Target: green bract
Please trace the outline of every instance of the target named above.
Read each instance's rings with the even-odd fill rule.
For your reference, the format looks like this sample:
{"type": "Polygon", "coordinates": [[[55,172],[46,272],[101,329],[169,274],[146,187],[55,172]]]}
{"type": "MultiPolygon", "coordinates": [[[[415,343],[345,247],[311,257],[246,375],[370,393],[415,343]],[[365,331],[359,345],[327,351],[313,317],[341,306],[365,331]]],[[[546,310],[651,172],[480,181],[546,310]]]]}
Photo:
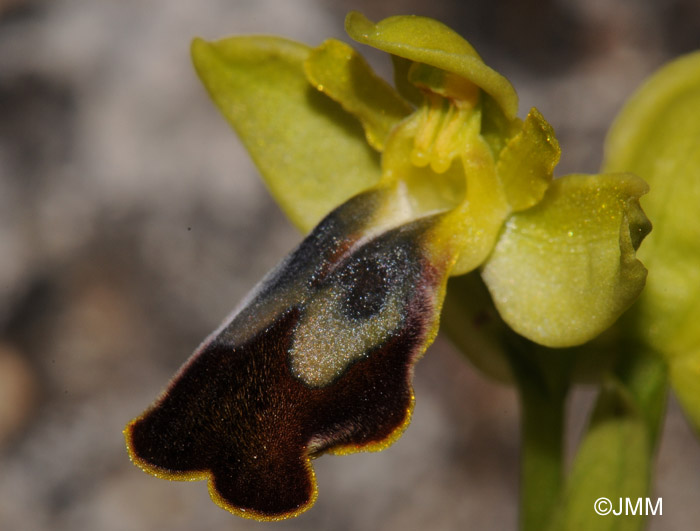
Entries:
{"type": "Polygon", "coordinates": [[[645,208],[655,221],[656,228],[642,250],[642,256],[650,271],[648,286],[629,317],[630,325],[649,349],[662,354],[669,365],[671,384],[696,430],[700,430],[700,328],[697,324],[700,319],[700,222],[698,216],[700,201],[700,63],[700,51],[676,60],[658,71],[630,100],[612,127],[606,145],[605,169],[613,171],[625,169],[636,173],[646,180],[655,191],[646,199],[645,208]]]}
{"type": "Polygon", "coordinates": [[[392,189],[393,199],[376,222],[385,228],[440,212],[449,213],[432,234],[436,246],[445,245],[453,255],[452,276],[480,268],[503,318],[518,332],[544,345],[563,346],[583,343],[611,325],[636,297],[644,285],[645,270],[634,254],[648,226],[637,199],[647,190],[643,182],[628,175],[569,176],[551,186],[553,169],[559,158],[559,147],[552,128],[535,108],[522,120],[517,117],[517,95],[508,80],[485,64],[470,44],[453,31],[435,20],[414,16],[391,17],[375,24],[357,12],[347,15],[346,30],[354,40],[390,53],[395,67],[396,90],[379,78],[357,52],[340,41],[330,40],[315,49],[281,39],[265,37],[236,37],[210,43],[195,39],[192,49],[195,66],[214,101],[243,139],[275,198],[298,227],[308,232],[323,215],[352,196],[373,187],[392,189]]]}

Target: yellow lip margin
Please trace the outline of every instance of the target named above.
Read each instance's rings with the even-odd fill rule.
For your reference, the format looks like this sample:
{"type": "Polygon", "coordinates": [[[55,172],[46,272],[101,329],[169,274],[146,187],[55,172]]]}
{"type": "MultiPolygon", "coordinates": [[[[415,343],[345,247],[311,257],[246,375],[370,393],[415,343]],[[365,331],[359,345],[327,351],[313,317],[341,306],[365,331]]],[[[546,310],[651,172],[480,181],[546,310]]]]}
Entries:
{"type": "Polygon", "coordinates": [[[298,516],[312,507],[318,496],[316,476],[310,461],[310,457],[306,456],[304,465],[309,475],[312,485],[312,493],[308,502],[292,511],[273,515],[263,513],[250,509],[241,509],[230,504],[219,494],[214,485],[212,471],[204,470],[185,472],[175,472],[155,466],[139,457],[134,450],[132,442],[132,433],[134,425],[147,415],[147,412],[137,417],[128,423],[123,432],[129,457],[133,464],[145,472],[157,478],[172,481],[196,481],[207,480],[209,494],[213,502],[221,508],[237,516],[258,521],[279,521],[298,516]]]}

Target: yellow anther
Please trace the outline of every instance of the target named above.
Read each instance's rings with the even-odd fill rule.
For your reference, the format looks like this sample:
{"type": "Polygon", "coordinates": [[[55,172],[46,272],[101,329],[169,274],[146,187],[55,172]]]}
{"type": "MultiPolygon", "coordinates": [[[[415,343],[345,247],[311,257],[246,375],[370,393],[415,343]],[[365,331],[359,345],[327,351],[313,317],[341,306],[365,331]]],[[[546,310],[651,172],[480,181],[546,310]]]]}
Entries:
{"type": "Polygon", "coordinates": [[[468,139],[471,134],[479,134],[479,120],[473,121],[475,110],[472,99],[465,101],[448,99],[429,91],[426,95],[426,103],[421,112],[419,123],[414,140],[414,146],[410,154],[410,160],[412,164],[418,167],[430,166],[435,173],[443,173],[449,169],[454,158],[467,148],[468,139]]]}

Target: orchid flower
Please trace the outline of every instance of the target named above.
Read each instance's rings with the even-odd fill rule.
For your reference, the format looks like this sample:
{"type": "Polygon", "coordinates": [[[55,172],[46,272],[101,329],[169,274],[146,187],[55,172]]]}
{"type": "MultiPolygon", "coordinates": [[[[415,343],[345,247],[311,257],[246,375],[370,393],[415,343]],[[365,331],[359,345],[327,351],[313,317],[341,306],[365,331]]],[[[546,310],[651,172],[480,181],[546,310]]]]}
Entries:
{"type": "Polygon", "coordinates": [[[610,326],[638,297],[647,273],[634,254],[650,226],[638,203],[647,185],[632,174],[571,175],[552,179],[560,151],[552,128],[535,108],[520,120],[516,92],[504,77],[486,65],[468,42],[436,20],[411,16],[392,17],[375,24],[356,12],[347,17],[346,30],[352,39],[391,54],[395,72],[395,88],[376,75],[358,52],[343,42],[331,39],[314,48],[277,37],[235,37],[213,42],[196,39],[192,46],[195,67],[215,103],[240,135],[272,193],[292,221],[308,235],[258,286],[195,352],[154,405],[124,430],[133,462],[153,475],[170,479],[207,479],[214,502],[237,515],[269,521],[297,515],[312,506],[318,492],[310,460],[325,452],[342,453],[383,449],[397,439],[409,423],[414,400],[411,384],[414,365],[436,336],[448,277],[479,270],[503,319],[518,333],[544,346],[561,347],[583,344],[610,326]]]}

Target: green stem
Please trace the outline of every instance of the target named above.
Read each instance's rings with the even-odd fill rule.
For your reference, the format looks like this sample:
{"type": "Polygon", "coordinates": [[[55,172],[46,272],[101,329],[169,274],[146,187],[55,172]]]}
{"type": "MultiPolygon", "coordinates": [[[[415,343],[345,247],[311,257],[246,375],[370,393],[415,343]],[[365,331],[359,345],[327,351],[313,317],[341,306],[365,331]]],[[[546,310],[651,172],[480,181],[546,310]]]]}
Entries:
{"type": "Polygon", "coordinates": [[[537,379],[518,378],[521,399],[522,419],[522,434],[520,516],[520,531],[541,531],[547,528],[549,522],[560,499],[564,478],[564,422],[566,389],[552,391],[547,385],[537,385],[537,379]]]}

